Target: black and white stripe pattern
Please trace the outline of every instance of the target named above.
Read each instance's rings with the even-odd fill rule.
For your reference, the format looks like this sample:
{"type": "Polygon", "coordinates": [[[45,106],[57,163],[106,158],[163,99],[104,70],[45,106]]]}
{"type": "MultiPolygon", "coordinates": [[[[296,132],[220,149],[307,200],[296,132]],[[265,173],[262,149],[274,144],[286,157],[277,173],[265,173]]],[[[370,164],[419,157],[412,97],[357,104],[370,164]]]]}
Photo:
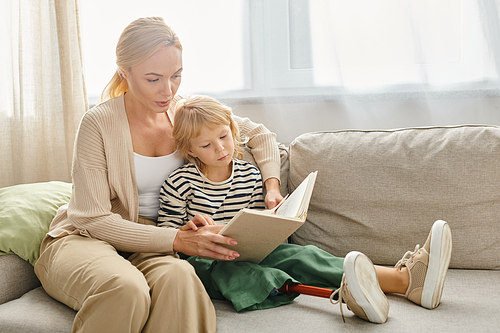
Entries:
{"type": "Polygon", "coordinates": [[[160,191],[160,207],[158,221],[158,226],[172,227],[177,228],[185,224],[197,214],[208,214],[216,223],[221,224],[229,222],[234,215],[243,208],[265,209],[263,194],[262,180],[259,170],[251,164],[242,160],[234,160],[232,176],[228,180],[221,182],[213,182],[204,177],[197,167],[193,164],[188,164],[175,170],[164,183],[160,191]]]}

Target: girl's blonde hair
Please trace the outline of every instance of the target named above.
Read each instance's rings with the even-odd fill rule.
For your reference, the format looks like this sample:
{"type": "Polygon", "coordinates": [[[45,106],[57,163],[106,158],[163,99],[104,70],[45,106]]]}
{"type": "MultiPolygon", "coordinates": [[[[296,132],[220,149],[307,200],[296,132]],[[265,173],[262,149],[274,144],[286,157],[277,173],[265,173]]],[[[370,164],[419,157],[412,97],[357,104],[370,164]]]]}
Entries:
{"type": "Polygon", "coordinates": [[[243,154],[241,150],[242,143],[240,139],[240,135],[238,126],[232,116],[232,109],[216,100],[210,97],[202,95],[196,95],[176,101],[175,110],[173,136],[177,146],[177,150],[184,158],[198,166],[202,170],[204,165],[199,159],[189,155],[188,151],[191,150],[190,141],[199,136],[203,127],[215,128],[222,125],[226,125],[230,127],[232,134],[235,149],[233,154],[233,158],[242,158],[243,154]]]}
{"type": "Polygon", "coordinates": [[[130,71],[132,67],[141,63],[161,49],[171,46],[177,47],[182,51],[182,46],[177,35],[164,21],[162,17],[149,17],[138,19],[130,23],[123,31],[118,41],[116,48],[116,62],[118,67],[114,75],[105,88],[101,96],[101,101],[120,96],[128,90],[128,85],[126,80],[121,75],[120,71],[130,71]]]}

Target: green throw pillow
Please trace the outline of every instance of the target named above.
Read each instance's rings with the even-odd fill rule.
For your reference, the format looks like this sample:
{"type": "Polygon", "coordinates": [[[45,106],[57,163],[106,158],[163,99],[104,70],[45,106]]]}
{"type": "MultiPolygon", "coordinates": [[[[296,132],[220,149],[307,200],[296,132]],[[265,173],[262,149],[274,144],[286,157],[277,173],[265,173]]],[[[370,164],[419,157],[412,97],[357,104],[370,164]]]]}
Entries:
{"type": "Polygon", "coordinates": [[[58,181],[47,182],[17,185],[0,189],[0,255],[5,254],[13,253],[26,260],[34,265],[39,256],[40,245],[48,230],[51,222],[55,215],[59,207],[69,202],[72,190],[72,184],[58,181]]]}

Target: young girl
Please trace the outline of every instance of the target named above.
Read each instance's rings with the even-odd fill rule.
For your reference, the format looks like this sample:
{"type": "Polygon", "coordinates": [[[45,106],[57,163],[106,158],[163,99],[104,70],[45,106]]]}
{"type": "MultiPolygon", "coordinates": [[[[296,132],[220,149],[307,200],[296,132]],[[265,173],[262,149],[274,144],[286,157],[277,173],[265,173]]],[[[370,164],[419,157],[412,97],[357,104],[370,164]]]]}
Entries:
{"type": "MultiPolygon", "coordinates": [[[[374,323],[385,323],[389,307],[387,299],[381,288],[386,292],[401,292],[419,305],[422,288],[436,299],[430,308],[436,307],[441,296],[445,272],[439,277],[439,281],[430,286],[421,286],[412,279],[413,274],[426,275],[431,233],[425,245],[413,253],[407,253],[400,262],[398,268],[375,267],[365,255],[359,252],[351,252],[344,259],[336,257],[312,245],[302,246],[291,244],[281,244],[259,264],[245,262],[217,261],[181,255],[191,263],[212,298],[230,300],[237,311],[271,308],[290,302],[299,295],[282,293],[278,290],[286,284],[302,284],[338,290],[331,296],[332,303],[344,301],[357,316],[374,323]],[[426,263],[425,268],[413,269],[416,261],[426,263]],[[337,294],[338,301],[332,301],[337,294]]],[[[226,223],[242,208],[264,209],[260,171],[248,162],[238,159],[241,155],[239,148],[241,142],[237,125],[233,121],[231,109],[208,96],[194,96],[178,102],[176,106],[173,135],[179,151],[189,163],[175,170],[163,184],[160,195],[159,226],[177,228],[194,232],[205,225],[226,223]]],[[[449,228],[445,221],[438,221],[433,228],[434,235],[446,235],[434,237],[434,242],[440,246],[452,246],[444,241],[448,236],[449,228]]],[[[450,259],[445,257],[436,269],[447,268],[450,259]]]]}

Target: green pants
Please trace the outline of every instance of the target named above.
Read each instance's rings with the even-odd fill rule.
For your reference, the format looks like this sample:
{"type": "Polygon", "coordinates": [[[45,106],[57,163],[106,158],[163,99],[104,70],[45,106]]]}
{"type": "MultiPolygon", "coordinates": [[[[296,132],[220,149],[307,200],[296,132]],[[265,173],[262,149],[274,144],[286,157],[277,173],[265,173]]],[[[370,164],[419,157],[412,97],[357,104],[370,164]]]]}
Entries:
{"type": "Polygon", "coordinates": [[[319,287],[337,289],[340,285],[343,273],[343,258],[338,258],[312,245],[302,246],[291,244],[281,244],[259,264],[252,263],[209,260],[196,257],[185,257],[193,266],[211,298],[216,299],[226,299],[231,301],[236,311],[272,308],[280,305],[290,303],[298,294],[287,295],[283,294],[276,295],[275,291],[287,282],[297,283],[319,287]]]}

